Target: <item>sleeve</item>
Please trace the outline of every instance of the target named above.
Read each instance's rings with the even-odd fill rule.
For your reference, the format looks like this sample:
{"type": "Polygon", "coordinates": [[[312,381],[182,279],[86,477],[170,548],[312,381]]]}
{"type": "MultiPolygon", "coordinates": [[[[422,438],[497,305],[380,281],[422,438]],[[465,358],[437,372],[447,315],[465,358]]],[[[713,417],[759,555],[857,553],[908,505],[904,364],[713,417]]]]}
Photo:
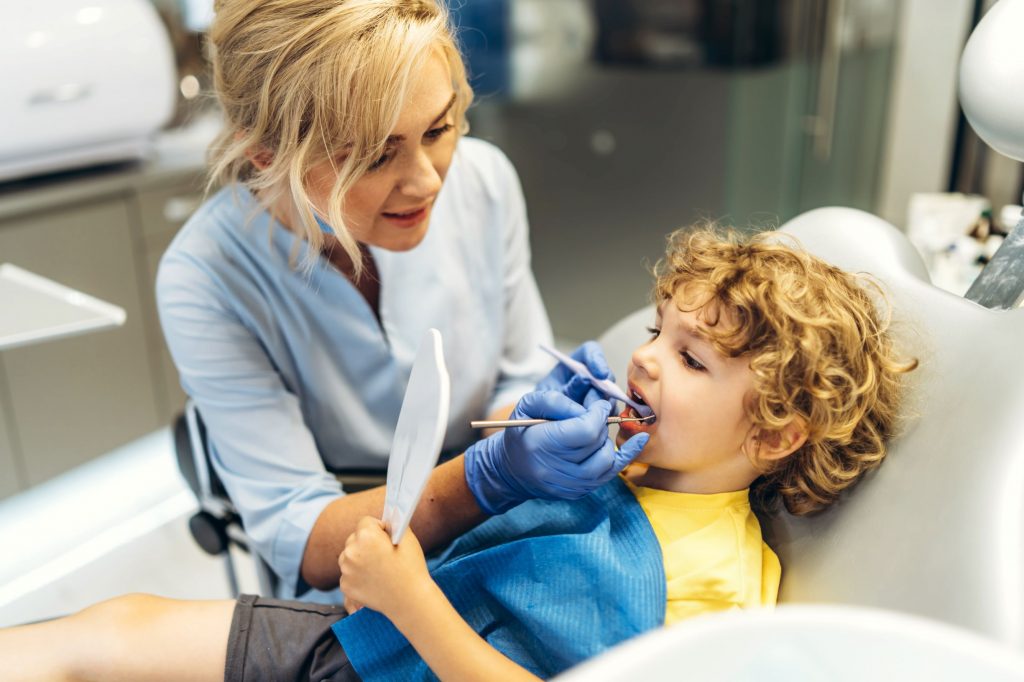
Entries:
{"type": "Polygon", "coordinates": [[[286,388],[262,346],[231,307],[231,295],[222,290],[202,265],[179,253],[164,257],[157,276],[158,310],[166,339],[185,390],[194,401],[208,428],[212,464],[238,511],[255,548],[280,578],[284,594],[298,594],[308,589],[300,576],[301,561],[310,531],[326,505],[343,494],[338,480],[325,469],[313,437],[305,424],[295,395],[286,388]]]}
{"type": "Polygon", "coordinates": [[[490,413],[501,406],[513,403],[537,384],[551,368],[554,361],[538,348],[540,344],[552,345],[553,341],[550,323],[532,270],[526,207],[519,179],[510,161],[499,151],[501,190],[505,204],[503,278],[504,306],[504,336],[497,383],[485,413],[490,413]]]}

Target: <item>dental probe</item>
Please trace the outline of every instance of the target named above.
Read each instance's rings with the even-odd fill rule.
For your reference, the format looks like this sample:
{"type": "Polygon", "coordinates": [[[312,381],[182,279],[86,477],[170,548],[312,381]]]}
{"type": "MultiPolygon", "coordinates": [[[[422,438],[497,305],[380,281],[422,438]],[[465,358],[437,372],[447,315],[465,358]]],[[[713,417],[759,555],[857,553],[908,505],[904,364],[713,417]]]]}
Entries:
{"type": "MultiPolygon", "coordinates": [[[[471,427],[479,429],[488,428],[499,428],[518,427],[534,425],[552,422],[558,420],[538,419],[523,419],[521,420],[503,420],[481,421],[471,421],[471,427]]],[[[653,414],[646,417],[637,417],[633,418],[625,417],[607,417],[607,424],[619,424],[623,422],[644,422],[653,419],[653,414]]]]}
{"type": "Polygon", "coordinates": [[[639,414],[645,417],[652,416],[653,412],[650,407],[634,400],[629,396],[610,379],[599,379],[594,376],[586,365],[559,351],[540,343],[540,348],[552,356],[575,373],[584,378],[599,391],[609,397],[620,401],[631,407],[639,414]]]}

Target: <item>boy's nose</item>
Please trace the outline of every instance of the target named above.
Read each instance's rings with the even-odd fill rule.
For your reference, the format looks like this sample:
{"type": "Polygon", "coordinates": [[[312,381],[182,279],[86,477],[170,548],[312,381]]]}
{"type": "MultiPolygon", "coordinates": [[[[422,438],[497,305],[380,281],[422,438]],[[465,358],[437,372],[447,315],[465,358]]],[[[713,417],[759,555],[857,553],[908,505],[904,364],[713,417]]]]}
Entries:
{"type": "Polygon", "coordinates": [[[658,368],[653,347],[653,342],[649,342],[635,349],[631,358],[632,363],[636,368],[644,373],[651,379],[656,379],[658,374],[658,368]]]}

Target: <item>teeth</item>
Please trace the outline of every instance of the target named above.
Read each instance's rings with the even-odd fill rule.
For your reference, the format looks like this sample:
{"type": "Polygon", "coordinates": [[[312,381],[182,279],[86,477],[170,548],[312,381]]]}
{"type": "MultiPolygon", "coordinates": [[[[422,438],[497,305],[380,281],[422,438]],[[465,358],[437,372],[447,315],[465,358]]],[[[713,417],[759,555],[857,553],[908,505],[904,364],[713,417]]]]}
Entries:
{"type": "Polygon", "coordinates": [[[635,391],[635,390],[631,392],[631,398],[637,402],[643,405],[646,405],[646,403],[640,395],[635,391]]]}

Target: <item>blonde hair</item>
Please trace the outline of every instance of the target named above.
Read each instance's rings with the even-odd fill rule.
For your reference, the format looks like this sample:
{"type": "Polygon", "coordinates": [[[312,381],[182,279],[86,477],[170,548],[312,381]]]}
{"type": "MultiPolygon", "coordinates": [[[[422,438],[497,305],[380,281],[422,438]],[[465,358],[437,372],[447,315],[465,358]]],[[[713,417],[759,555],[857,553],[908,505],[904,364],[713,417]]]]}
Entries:
{"type": "Polygon", "coordinates": [[[835,501],[841,492],[881,463],[896,425],[904,374],[917,366],[917,362],[898,359],[889,331],[889,313],[880,314],[875,298],[883,304],[886,298],[879,285],[868,278],[847,273],[805,252],[796,242],[784,244],[777,233],[746,235],[710,226],[679,230],[670,235],[666,256],[655,266],[655,298],[678,300],[682,290],[689,296],[696,286],[711,344],[727,357],[748,357],[755,388],[745,407],[758,433],[777,433],[797,419],[804,421],[808,434],[806,442],[792,454],[770,465],[759,461],[763,473],[751,487],[751,502],[761,511],[773,511],[781,500],[788,512],[799,515],[820,511],[835,501]]]}
{"type": "Polygon", "coordinates": [[[305,182],[310,167],[328,160],[333,162],[342,149],[348,154],[340,164],[325,216],[353,263],[357,280],[362,271],[362,259],[358,244],[346,228],[343,216],[343,197],[385,150],[387,139],[398,120],[411,80],[433,50],[440,50],[448,64],[456,97],[452,109],[458,133],[466,133],[465,112],[473,99],[464,66],[453,37],[446,8],[434,0],[216,0],[216,15],[209,32],[216,93],[225,114],[225,126],[210,148],[209,186],[242,182],[269,208],[285,199],[290,227],[309,243],[308,266],[323,247],[325,237],[317,223],[305,182]],[[269,163],[262,169],[255,167],[249,156],[262,153],[269,163]]]}

